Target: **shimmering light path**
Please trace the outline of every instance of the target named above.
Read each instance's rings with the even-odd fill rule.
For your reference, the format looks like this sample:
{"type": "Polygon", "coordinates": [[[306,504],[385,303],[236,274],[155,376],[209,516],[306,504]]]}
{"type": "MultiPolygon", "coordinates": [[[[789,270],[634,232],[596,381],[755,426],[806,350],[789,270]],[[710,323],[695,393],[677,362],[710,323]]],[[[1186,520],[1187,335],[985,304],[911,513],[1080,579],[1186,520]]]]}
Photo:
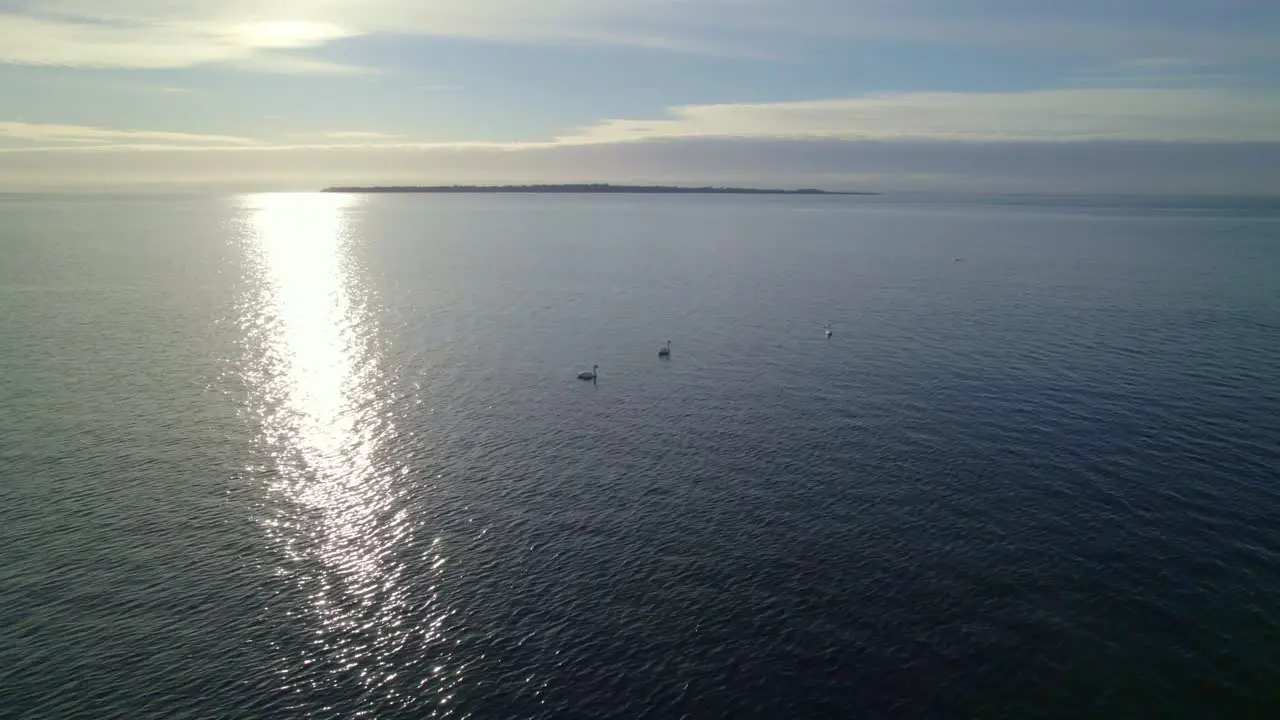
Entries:
{"type": "Polygon", "coordinates": [[[1280,283],[1280,206],[1259,202],[1045,199],[441,196],[347,198],[334,194],[201,198],[0,198],[0,712],[26,718],[471,718],[1272,717],[1280,699],[1280,484],[1280,283]],[[574,379],[598,363],[598,384],[574,379]]]}
{"type": "Polygon", "coordinates": [[[314,643],[303,658],[281,657],[281,691],[325,694],[352,684],[368,695],[383,698],[372,707],[393,708],[434,695],[447,705],[449,688],[458,678],[439,665],[412,697],[391,682],[410,665],[437,660],[420,655],[443,640],[438,629],[448,612],[443,606],[411,607],[406,576],[408,559],[427,567],[412,579],[418,585],[445,571],[441,538],[424,539],[404,503],[402,478],[409,470],[402,460],[379,455],[379,444],[397,433],[386,388],[392,384],[381,369],[378,328],[367,302],[370,293],[354,256],[350,217],[361,210],[358,197],[302,194],[245,197],[248,221],[244,228],[246,246],[254,250],[255,291],[245,300],[242,319],[247,335],[257,340],[243,371],[256,399],[265,453],[260,475],[274,478],[269,487],[270,502],[262,520],[268,538],[283,551],[285,561],[278,570],[310,595],[309,614],[293,621],[315,623],[314,643]]]}

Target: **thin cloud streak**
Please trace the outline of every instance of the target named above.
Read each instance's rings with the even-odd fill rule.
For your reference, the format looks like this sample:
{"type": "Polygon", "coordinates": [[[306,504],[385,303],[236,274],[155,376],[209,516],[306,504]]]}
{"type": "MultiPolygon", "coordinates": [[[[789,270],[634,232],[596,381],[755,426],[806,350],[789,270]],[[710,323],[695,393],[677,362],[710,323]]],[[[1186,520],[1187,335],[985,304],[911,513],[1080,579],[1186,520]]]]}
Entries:
{"type": "Polygon", "coordinates": [[[367,131],[339,131],[335,132],[319,133],[320,136],[336,140],[403,140],[403,136],[397,134],[367,131]]]}
{"type": "Polygon", "coordinates": [[[337,63],[284,52],[264,52],[260,51],[246,57],[221,63],[220,67],[258,73],[290,75],[311,75],[337,77],[355,77],[377,75],[382,71],[374,68],[357,65],[337,63]]]}
{"type": "Polygon", "coordinates": [[[665,118],[648,120],[611,119],[583,128],[560,139],[564,143],[613,142],[660,138],[728,137],[824,137],[857,140],[935,140],[987,142],[1126,140],[1243,142],[1248,141],[1280,141],[1280,95],[1187,89],[1071,89],[1013,93],[902,93],[817,101],[752,104],[691,105],[669,109],[665,118]]]}
{"type": "Polygon", "coordinates": [[[1149,142],[981,143],[880,141],[687,139],[586,145],[484,146],[353,145],[223,148],[82,149],[53,152],[7,151],[0,163],[0,188],[19,190],[100,187],[162,189],[214,187],[243,190],[274,189],[313,190],[325,185],[575,182],[729,183],[743,185],[825,185],[833,189],[1056,192],[1179,193],[1280,195],[1280,143],[1153,143],[1149,142]]]}
{"type": "MultiPolygon", "coordinates": [[[[105,143],[113,141],[156,141],[170,143],[194,143],[204,146],[214,145],[205,149],[216,149],[221,145],[242,146],[257,145],[258,141],[248,138],[225,135],[143,130],[121,130],[79,125],[59,124],[40,124],[21,122],[0,122],[0,141],[6,140],[36,142],[105,143]]],[[[24,148],[45,151],[62,149],[57,146],[52,147],[24,148]]]]}

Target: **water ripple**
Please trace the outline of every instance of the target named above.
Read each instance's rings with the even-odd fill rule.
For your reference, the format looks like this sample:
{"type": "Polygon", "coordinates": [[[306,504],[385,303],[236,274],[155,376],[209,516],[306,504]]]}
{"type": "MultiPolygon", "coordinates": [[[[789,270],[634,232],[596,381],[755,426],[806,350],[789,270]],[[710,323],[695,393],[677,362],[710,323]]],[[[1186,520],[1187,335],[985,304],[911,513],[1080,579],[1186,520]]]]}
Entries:
{"type": "Polygon", "coordinates": [[[860,209],[718,201],[253,196],[232,201],[120,201],[1,222],[0,292],[11,331],[0,353],[0,690],[17,717],[874,717],[1260,716],[1273,706],[1280,629],[1280,395],[1271,379],[1279,338],[1272,219],[889,205],[860,209]],[[599,363],[598,384],[573,381],[577,369],[599,363]],[[39,244],[3,228],[39,227],[39,244]],[[656,346],[674,340],[671,360],[657,360],[656,346]]]}

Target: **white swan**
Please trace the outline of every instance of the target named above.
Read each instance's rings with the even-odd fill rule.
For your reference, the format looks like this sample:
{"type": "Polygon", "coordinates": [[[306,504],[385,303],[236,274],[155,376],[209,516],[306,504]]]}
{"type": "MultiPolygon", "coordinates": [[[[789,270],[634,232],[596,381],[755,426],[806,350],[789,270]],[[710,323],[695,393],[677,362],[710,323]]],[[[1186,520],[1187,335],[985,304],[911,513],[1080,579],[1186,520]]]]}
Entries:
{"type": "Polygon", "coordinates": [[[598,365],[593,365],[592,371],[586,371],[580,372],[577,376],[578,379],[583,380],[590,380],[595,381],[597,378],[598,365]]]}
{"type": "Polygon", "coordinates": [[[670,351],[671,341],[667,340],[665,346],[659,349],[658,353],[659,357],[670,357],[670,351]]]}
{"type": "Polygon", "coordinates": [[[831,337],[833,333],[831,329],[830,323],[828,323],[825,327],[825,335],[828,339],[829,338],[831,337]]]}

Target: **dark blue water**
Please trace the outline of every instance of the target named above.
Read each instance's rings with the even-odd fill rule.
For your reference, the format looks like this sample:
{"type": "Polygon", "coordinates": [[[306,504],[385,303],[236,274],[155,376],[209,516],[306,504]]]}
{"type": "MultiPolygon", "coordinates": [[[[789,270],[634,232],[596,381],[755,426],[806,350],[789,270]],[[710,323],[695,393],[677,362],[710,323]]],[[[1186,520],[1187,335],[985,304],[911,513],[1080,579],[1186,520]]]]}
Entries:
{"type": "Polygon", "coordinates": [[[1262,202],[1022,199],[639,197],[380,197],[302,196],[222,198],[9,197],[0,203],[0,704],[13,718],[200,717],[416,718],[793,717],[1244,717],[1280,711],[1280,209],[1262,202]],[[598,383],[574,377],[598,363],[598,383]]]}

